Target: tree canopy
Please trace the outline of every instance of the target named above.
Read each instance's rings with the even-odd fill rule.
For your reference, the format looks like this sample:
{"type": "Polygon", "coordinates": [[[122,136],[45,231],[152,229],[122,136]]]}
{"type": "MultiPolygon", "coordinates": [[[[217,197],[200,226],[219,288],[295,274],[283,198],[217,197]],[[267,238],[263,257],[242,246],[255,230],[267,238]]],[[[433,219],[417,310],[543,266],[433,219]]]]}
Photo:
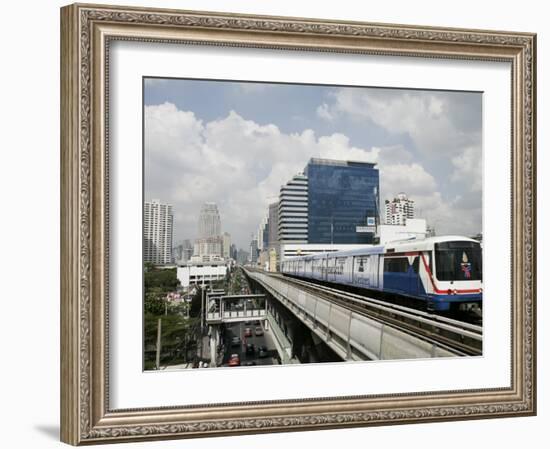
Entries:
{"type": "Polygon", "coordinates": [[[146,292],[154,288],[159,288],[166,292],[174,291],[180,284],[177,275],[176,269],[159,269],[148,267],[147,266],[144,272],[144,286],[146,292]]]}

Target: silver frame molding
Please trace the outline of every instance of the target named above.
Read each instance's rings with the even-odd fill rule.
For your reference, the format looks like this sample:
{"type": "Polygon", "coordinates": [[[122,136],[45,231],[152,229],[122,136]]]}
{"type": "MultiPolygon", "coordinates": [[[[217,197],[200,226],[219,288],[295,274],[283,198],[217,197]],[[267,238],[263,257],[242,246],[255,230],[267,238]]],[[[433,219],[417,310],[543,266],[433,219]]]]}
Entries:
{"type": "Polygon", "coordinates": [[[61,440],[74,445],[96,443],[305,430],[532,415],[536,414],[536,157],[535,103],[536,99],[536,35],[527,33],[442,28],[184,11],[76,4],[61,8],[61,440]],[[512,371],[510,388],[335,398],[307,398],[295,400],[131,410],[113,410],[109,409],[108,360],[108,124],[108,44],[114,40],[132,40],[148,42],[202,44],[223,46],[389,55],[402,55],[426,58],[448,58],[510,62],[512,69],[512,115],[511,119],[512,197],[512,254],[511,267],[512,371]]]}

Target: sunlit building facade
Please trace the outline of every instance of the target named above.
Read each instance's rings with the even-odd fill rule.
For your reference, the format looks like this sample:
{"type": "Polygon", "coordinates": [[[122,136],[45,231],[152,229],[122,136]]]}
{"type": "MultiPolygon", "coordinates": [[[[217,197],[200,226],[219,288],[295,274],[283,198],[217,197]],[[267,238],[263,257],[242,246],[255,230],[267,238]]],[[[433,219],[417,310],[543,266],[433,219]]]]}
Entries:
{"type": "Polygon", "coordinates": [[[153,199],[152,201],[144,203],[144,226],[143,230],[144,248],[144,252],[143,259],[145,263],[152,263],[156,265],[170,264],[172,260],[173,219],[173,213],[172,206],[168,204],[163,204],[157,199],[153,199]]]}

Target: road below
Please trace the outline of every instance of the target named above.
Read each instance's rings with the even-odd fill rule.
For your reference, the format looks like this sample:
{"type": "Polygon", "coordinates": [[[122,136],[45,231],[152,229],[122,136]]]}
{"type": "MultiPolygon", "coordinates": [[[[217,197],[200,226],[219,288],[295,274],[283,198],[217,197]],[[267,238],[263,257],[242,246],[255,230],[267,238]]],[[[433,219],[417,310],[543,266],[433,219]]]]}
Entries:
{"type": "Polygon", "coordinates": [[[258,321],[248,321],[226,325],[225,338],[226,345],[223,359],[222,366],[229,366],[228,363],[232,355],[237,354],[240,360],[240,366],[269,365],[279,364],[277,351],[270,332],[265,330],[264,326],[258,321]],[[245,336],[245,329],[251,329],[252,336],[245,336]],[[261,328],[262,335],[256,335],[256,328],[261,328]],[[253,345],[247,354],[247,345],[253,345]],[[260,351],[263,346],[266,350],[260,351]],[[237,342],[236,336],[239,340],[237,342]]]}

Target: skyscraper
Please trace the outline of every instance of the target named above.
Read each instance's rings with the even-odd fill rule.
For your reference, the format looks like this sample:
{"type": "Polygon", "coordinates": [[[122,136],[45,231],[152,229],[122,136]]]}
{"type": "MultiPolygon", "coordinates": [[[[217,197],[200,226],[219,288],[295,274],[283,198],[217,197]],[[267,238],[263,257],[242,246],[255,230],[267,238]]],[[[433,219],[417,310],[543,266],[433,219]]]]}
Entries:
{"type": "Polygon", "coordinates": [[[144,244],[144,262],[156,264],[168,264],[172,262],[173,217],[172,205],[161,204],[159,199],[154,199],[150,202],[144,202],[144,228],[143,232],[144,244]]]}
{"type": "Polygon", "coordinates": [[[232,243],[230,247],[230,257],[234,260],[236,261],[237,259],[237,255],[238,251],[236,245],[232,243]]]}
{"type": "Polygon", "coordinates": [[[363,232],[363,229],[374,229],[378,223],[379,209],[378,199],[379,179],[379,172],[374,163],[321,159],[312,158],[304,170],[307,177],[308,194],[307,223],[307,242],[314,243],[356,244],[372,243],[375,232],[363,232]]]}
{"type": "Polygon", "coordinates": [[[230,252],[231,244],[231,237],[229,233],[225,232],[224,232],[222,236],[223,245],[222,246],[222,257],[228,260],[231,256],[230,252]]]}
{"type": "Polygon", "coordinates": [[[219,212],[216,203],[206,202],[201,207],[198,224],[198,238],[200,239],[212,237],[216,237],[221,235],[221,221],[219,212]]]}
{"type": "Polygon", "coordinates": [[[308,243],[308,178],[303,174],[296,174],[293,178],[280,188],[278,215],[278,238],[281,243],[308,243]]]}
{"type": "Polygon", "coordinates": [[[267,239],[266,233],[267,227],[268,218],[268,214],[266,214],[260,223],[257,233],[258,248],[261,252],[262,251],[267,249],[267,246],[263,244],[267,239]]]}
{"type": "Polygon", "coordinates": [[[238,264],[243,265],[244,265],[248,262],[249,258],[249,254],[247,251],[240,249],[237,252],[237,257],[236,259],[238,264]]]}
{"type": "Polygon", "coordinates": [[[257,238],[253,237],[250,244],[250,261],[252,264],[256,264],[258,259],[258,242],[257,238]]]}
{"type": "MultiPolygon", "coordinates": [[[[280,188],[279,202],[270,204],[267,225],[267,249],[275,249],[276,261],[280,259],[282,252],[301,251],[300,247],[308,244],[319,245],[356,245],[373,243],[377,228],[380,223],[379,196],[379,172],[375,163],[311,158],[303,172],[296,175],[280,188]]],[[[272,264],[270,256],[270,270],[272,264]]]]}
{"type": "Polygon", "coordinates": [[[216,203],[207,202],[202,205],[199,215],[198,224],[198,237],[195,242],[194,247],[194,256],[217,256],[222,257],[223,253],[223,238],[221,234],[221,221],[219,212],[216,203]]]}
{"type": "Polygon", "coordinates": [[[279,217],[278,219],[279,209],[279,201],[270,204],[269,207],[268,217],[267,238],[267,243],[269,248],[276,248],[278,244],[279,239],[278,234],[278,225],[279,217]]]}
{"type": "Polygon", "coordinates": [[[173,248],[172,253],[173,262],[180,264],[187,262],[193,254],[193,246],[190,240],[186,239],[181,243],[173,248]]]}
{"type": "Polygon", "coordinates": [[[402,225],[406,224],[406,219],[414,219],[414,201],[409,199],[405,193],[401,192],[391,201],[387,200],[385,202],[385,223],[391,225],[402,225]]]}

